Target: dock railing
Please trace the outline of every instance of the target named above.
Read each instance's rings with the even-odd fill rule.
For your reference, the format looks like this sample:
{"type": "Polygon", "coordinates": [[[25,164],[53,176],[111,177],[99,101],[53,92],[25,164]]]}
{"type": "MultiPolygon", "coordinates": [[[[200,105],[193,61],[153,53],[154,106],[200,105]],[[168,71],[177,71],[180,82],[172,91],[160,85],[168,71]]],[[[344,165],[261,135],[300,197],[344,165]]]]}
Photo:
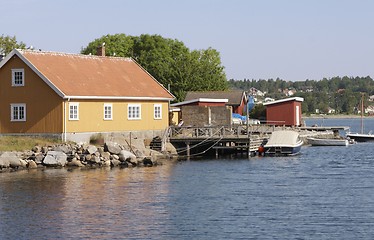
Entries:
{"type": "Polygon", "coordinates": [[[274,131],[275,125],[259,124],[257,125],[249,125],[247,130],[247,125],[235,125],[213,126],[206,126],[202,127],[192,126],[183,126],[179,127],[175,126],[170,126],[170,130],[168,131],[169,137],[174,138],[191,138],[196,137],[196,138],[219,137],[242,137],[247,135],[258,134],[258,135],[270,133],[274,131]]]}

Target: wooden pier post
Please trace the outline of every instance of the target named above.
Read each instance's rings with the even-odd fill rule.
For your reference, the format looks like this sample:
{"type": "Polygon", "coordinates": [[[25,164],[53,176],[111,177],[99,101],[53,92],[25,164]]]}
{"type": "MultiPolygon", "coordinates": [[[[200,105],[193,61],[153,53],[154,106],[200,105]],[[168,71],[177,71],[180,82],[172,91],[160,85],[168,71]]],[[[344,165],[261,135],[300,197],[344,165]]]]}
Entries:
{"type": "Polygon", "coordinates": [[[188,160],[190,157],[190,142],[186,142],[186,149],[187,153],[186,151],[187,155],[188,160]]]}

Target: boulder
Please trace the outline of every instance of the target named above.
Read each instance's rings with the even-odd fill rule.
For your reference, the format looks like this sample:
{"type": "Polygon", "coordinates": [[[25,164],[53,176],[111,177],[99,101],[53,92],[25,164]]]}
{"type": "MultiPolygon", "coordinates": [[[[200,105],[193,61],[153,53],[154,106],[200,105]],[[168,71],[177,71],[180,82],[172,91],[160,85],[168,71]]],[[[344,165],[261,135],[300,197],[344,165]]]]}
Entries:
{"type": "Polygon", "coordinates": [[[42,154],[36,154],[35,157],[35,159],[32,159],[38,164],[42,164],[43,158],[44,160],[44,155],[42,154]]]}
{"type": "Polygon", "coordinates": [[[43,164],[47,166],[54,167],[64,167],[67,163],[67,156],[64,152],[56,151],[48,151],[47,154],[43,160],[43,164]]]}
{"type": "Polygon", "coordinates": [[[0,158],[0,169],[3,168],[8,168],[10,165],[9,159],[1,157],[0,158]]]}
{"type": "Polygon", "coordinates": [[[119,154],[120,152],[123,148],[122,146],[117,143],[113,142],[106,142],[104,146],[104,150],[111,153],[112,154],[119,154]]]}
{"type": "Polygon", "coordinates": [[[84,157],[85,161],[91,161],[92,157],[92,155],[87,155],[84,157]]]}
{"type": "Polygon", "coordinates": [[[106,160],[104,161],[102,166],[105,167],[110,167],[111,165],[111,161],[110,160],[106,160]]]}
{"type": "Polygon", "coordinates": [[[9,168],[7,167],[17,168],[23,165],[21,163],[19,158],[16,153],[10,152],[4,152],[0,157],[0,168],[9,168]]]}
{"type": "Polygon", "coordinates": [[[101,155],[104,151],[104,147],[97,147],[98,150],[97,150],[101,155]]]}
{"type": "Polygon", "coordinates": [[[67,166],[78,167],[84,167],[84,165],[80,162],[82,161],[80,161],[75,158],[73,158],[72,161],[67,163],[67,166]]]}
{"type": "Polygon", "coordinates": [[[121,150],[118,156],[119,156],[119,160],[121,161],[125,161],[129,159],[136,159],[136,155],[134,155],[134,154],[130,152],[125,150],[121,150]]]}
{"type": "Polygon", "coordinates": [[[134,149],[135,156],[138,158],[144,158],[146,156],[145,153],[145,149],[142,151],[138,149],[134,149]]]}
{"type": "Polygon", "coordinates": [[[124,162],[120,162],[119,166],[122,168],[127,168],[129,165],[126,161],[124,162]]]}
{"type": "Polygon", "coordinates": [[[28,162],[28,167],[29,169],[33,169],[37,168],[37,163],[36,165],[35,161],[31,160],[28,162]]]}
{"type": "Polygon", "coordinates": [[[26,161],[22,159],[20,159],[21,167],[26,168],[28,164],[27,161],[26,161]]]}
{"type": "Polygon", "coordinates": [[[34,146],[32,149],[33,152],[37,153],[41,152],[42,148],[39,146],[34,146]]]}
{"type": "Polygon", "coordinates": [[[144,152],[145,148],[146,148],[145,146],[144,139],[140,138],[135,138],[137,139],[132,138],[130,142],[130,139],[126,139],[126,142],[130,145],[131,142],[131,149],[135,150],[136,149],[142,152],[144,152]]]}
{"type": "Polygon", "coordinates": [[[91,163],[100,163],[101,161],[100,157],[93,155],[90,160],[91,163]]]}
{"type": "Polygon", "coordinates": [[[86,150],[89,154],[93,154],[97,151],[98,151],[97,147],[93,145],[88,145],[86,149],[86,150]]]}
{"type": "Polygon", "coordinates": [[[78,160],[80,160],[80,156],[77,152],[76,154],[75,152],[74,157],[75,158],[78,160]]]}
{"type": "Polygon", "coordinates": [[[54,151],[58,152],[62,152],[66,154],[71,154],[72,150],[71,146],[66,144],[62,145],[59,145],[54,147],[53,150],[54,151]]]}
{"type": "Polygon", "coordinates": [[[129,158],[128,157],[127,162],[131,163],[132,166],[137,166],[138,164],[138,162],[136,158],[129,158]]]}
{"type": "Polygon", "coordinates": [[[151,159],[152,158],[146,157],[148,158],[144,158],[142,163],[143,163],[144,166],[153,166],[154,165],[151,159]]]}
{"type": "Polygon", "coordinates": [[[155,161],[162,159],[168,159],[170,158],[166,155],[157,151],[153,150],[151,150],[150,153],[151,158],[154,162],[155,161]]]}
{"type": "Polygon", "coordinates": [[[166,142],[165,147],[166,152],[171,153],[173,155],[178,155],[176,148],[169,142],[166,142]]]}
{"type": "Polygon", "coordinates": [[[47,153],[49,150],[50,149],[46,146],[43,146],[41,149],[42,154],[43,153],[47,153]]]}
{"type": "Polygon", "coordinates": [[[113,159],[109,161],[111,161],[111,166],[115,167],[120,165],[118,164],[122,163],[118,160],[113,159]]]}
{"type": "Polygon", "coordinates": [[[110,159],[111,154],[108,152],[102,152],[101,155],[102,158],[103,156],[103,159],[110,159]]]}

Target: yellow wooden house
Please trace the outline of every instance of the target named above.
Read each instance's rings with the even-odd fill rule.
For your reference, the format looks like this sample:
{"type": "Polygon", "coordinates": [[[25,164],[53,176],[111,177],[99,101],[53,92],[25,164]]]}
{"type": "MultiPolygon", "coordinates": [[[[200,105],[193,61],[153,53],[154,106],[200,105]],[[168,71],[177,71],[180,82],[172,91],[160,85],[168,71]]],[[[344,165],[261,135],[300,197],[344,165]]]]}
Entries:
{"type": "Polygon", "coordinates": [[[175,97],[146,71],[131,58],[97,56],[26,50],[19,50],[15,49],[0,62],[0,135],[37,135],[58,137],[64,140],[87,142],[94,134],[131,133],[142,134],[149,137],[161,134],[168,126],[168,115],[169,103],[175,97]]]}

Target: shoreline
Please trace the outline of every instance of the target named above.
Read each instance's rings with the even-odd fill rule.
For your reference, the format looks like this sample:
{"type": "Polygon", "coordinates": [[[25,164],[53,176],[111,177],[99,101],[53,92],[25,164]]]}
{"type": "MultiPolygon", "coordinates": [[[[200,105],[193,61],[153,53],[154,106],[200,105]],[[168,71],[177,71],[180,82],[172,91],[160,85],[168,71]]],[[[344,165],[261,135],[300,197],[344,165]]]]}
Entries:
{"type": "MultiPolygon", "coordinates": [[[[320,115],[314,114],[316,115],[312,115],[308,116],[304,115],[301,117],[304,119],[335,119],[333,118],[340,119],[344,119],[342,118],[350,119],[354,119],[361,118],[361,115],[343,115],[345,114],[337,115],[320,115]]],[[[363,116],[363,118],[374,118],[374,116],[363,116]]]]}

